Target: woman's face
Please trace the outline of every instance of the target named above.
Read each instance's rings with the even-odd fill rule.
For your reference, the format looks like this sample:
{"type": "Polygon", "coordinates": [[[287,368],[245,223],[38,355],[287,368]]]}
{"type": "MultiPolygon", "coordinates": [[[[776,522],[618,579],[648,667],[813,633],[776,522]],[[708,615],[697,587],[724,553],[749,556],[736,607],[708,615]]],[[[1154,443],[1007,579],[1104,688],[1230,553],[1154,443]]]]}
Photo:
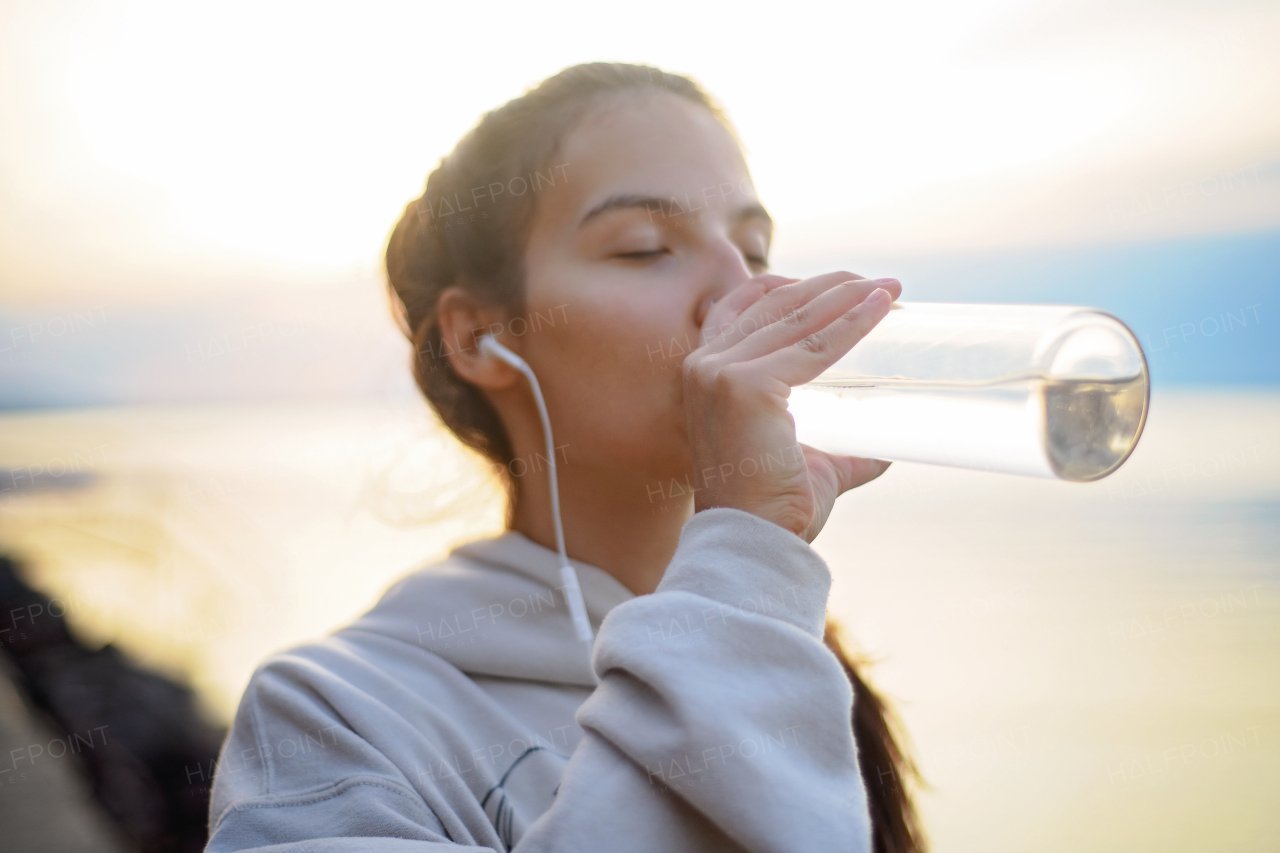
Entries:
{"type": "Polygon", "coordinates": [[[670,497],[662,487],[672,478],[683,478],[692,465],[685,429],[680,370],[684,355],[697,346],[701,323],[711,302],[766,268],[772,222],[757,200],[739,147],[725,127],[706,109],[666,92],[619,94],[589,114],[564,139],[554,162],[565,165],[555,188],[542,187],[526,251],[526,306],[530,332],[512,342],[534,369],[544,391],[567,478],[576,473],[608,477],[622,488],[645,488],[655,503],[670,497]]]}

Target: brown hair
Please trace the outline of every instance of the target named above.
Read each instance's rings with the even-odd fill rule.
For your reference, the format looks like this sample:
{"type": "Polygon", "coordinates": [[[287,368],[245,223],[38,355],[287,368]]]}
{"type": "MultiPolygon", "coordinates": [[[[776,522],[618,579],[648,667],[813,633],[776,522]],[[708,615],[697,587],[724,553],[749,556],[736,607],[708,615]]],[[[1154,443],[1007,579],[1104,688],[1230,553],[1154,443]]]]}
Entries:
{"type": "MultiPolygon", "coordinates": [[[[390,237],[386,253],[387,272],[398,321],[415,348],[414,376],[423,393],[444,422],[462,442],[508,472],[514,450],[495,410],[478,388],[460,379],[441,355],[451,346],[475,346],[475,342],[444,342],[435,312],[440,294],[450,286],[462,286],[492,304],[516,313],[523,309],[523,247],[536,205],[536,188],[557,178],[551,160],[562,138],[590,108],[614,93],[664,90],[722,114],[712,101],[692,80],[651,68],[621,64],[595,63],[568,68],[501,107],[486,114],[429,176],[423,195],[409,204],[390,237]],[[475,190],[503,186],[502,201],[492,195],[479,212],[475,190]],[[521,180],[526,191],[516,194],[515,180],[521,180]]],[[[514,499],[517,478],[504,475],[504,484],[514,499]]]]}
{"type": "MultiPolygon", "coordinates": [[[[429,176],[423,196],[409,204],[390,236],[385,257],[396,320],[415,348],[413,371],[418,385],[445,425],[464,443],[507,471],[514,458],[511,442],[496,411],[479,389],[459,377],[442,356],[452,347],[475,346],[475,342],[443,341],[436,311],[440,295],[451,286],[464,287],[474,295],[514,314],[523,310],[524,248],[536,207],[536,187],[557,180],[551,161],[562,139],[592,107],[615,94],[666,91],[705,107],[730,126],[716,103],[691,79],[649,67],[614,63],[593,63],[567,68],[520,97],[486,114],[429,176]],[[516,179],[525,190],[516,194],[516,179]]],[[[878,696],[867,687],[830,625],[825,641],[843,665],[856,693],[852,725],[859,751],[860,770],[868,793],[876,853],[909,853],[923,849],[922,835],[904,781],[917,778],[916,768],[895,738],[893,717],[878,696]]],[[[516,477],[503,476],[512,505],[518,498],[516,477]]]]}
{"type": "Polygon", "coordinates": [[[836,622],[828,619],[823,641],[837,658],[851,683],[854,695],[852,726],[858,753],[860,772],[866,789],[872,827],[873,849],[878,853],[922,853],[927,849],[925,834],[911,796],[911,789],[923,786],[923,780],[906,744],[905,730],[896,712],[860,675],[860,670],[866,668],[868,660],[849,652],[836,622]]]}

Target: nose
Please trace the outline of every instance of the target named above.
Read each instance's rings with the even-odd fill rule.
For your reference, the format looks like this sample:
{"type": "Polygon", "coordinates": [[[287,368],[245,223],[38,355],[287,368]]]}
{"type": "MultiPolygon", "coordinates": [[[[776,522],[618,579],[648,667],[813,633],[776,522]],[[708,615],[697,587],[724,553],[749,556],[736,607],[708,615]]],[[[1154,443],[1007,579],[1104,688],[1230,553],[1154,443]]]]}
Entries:
{"type": "Polygon", "coordinates": [[[712,286],[718,289],[713,298],[718,299],[731,290],[749,279],[754,275],[740,247],[727,237],[721,237],[715,241],[711,248],[710,264],[713,272],[710,277],[712,286]]]}
{"type": "Polygon", "coordinates": [[[708,246],[704,269],[700,271],[701,286],[695,314],[695,324],[700,328],[712,304],[718,301],[735,288],[752,278],[753,274],[740,248],[731,240],[723,236],[708,246]]]}

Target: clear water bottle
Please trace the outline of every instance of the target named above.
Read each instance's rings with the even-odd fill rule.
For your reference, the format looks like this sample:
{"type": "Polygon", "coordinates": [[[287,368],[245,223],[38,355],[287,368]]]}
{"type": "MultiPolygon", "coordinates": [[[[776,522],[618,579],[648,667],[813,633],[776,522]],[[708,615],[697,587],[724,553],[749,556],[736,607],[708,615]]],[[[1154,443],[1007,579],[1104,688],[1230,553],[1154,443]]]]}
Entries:
{"type": "Polygon", "coordinates": [[[1117,469],[1133,451],[1144,427],[1150,400],[1147,363],[1136,337],[1121,321],[1100,311],[1084,307],[913,303],[896,303],[883,321],[842,359],[808,385],[793,389],[789,404],[800,442],[829,452],[896,461],[917,462],[1085,482],[1100,479],[1117,469]]]}

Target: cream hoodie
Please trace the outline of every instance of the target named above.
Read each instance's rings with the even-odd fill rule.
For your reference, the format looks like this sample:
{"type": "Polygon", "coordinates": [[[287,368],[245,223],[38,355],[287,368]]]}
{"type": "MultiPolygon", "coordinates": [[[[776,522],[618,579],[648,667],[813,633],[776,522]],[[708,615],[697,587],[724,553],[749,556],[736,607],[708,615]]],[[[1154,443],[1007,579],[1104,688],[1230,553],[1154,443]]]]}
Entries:
{"type": "Polygon", "coordinates": [[[461,547],[443,562],[402,579],[365,617],[325,639],[275,656],[254,673],[217,766],[210,816],[210,851],[328,852],[599,851],[866,851],[871,848],[868,810],[850,726],[852,689],[834,655],[821,643],[830,578],[826,564],[803,540],[774,524],[735,509],[698,512],[683,528],[680,544],[656,592],[636,597],[601,569],[574,562],[596,635],[590,671],[559,589],[558,555],[515,533],[461,547]]]}

